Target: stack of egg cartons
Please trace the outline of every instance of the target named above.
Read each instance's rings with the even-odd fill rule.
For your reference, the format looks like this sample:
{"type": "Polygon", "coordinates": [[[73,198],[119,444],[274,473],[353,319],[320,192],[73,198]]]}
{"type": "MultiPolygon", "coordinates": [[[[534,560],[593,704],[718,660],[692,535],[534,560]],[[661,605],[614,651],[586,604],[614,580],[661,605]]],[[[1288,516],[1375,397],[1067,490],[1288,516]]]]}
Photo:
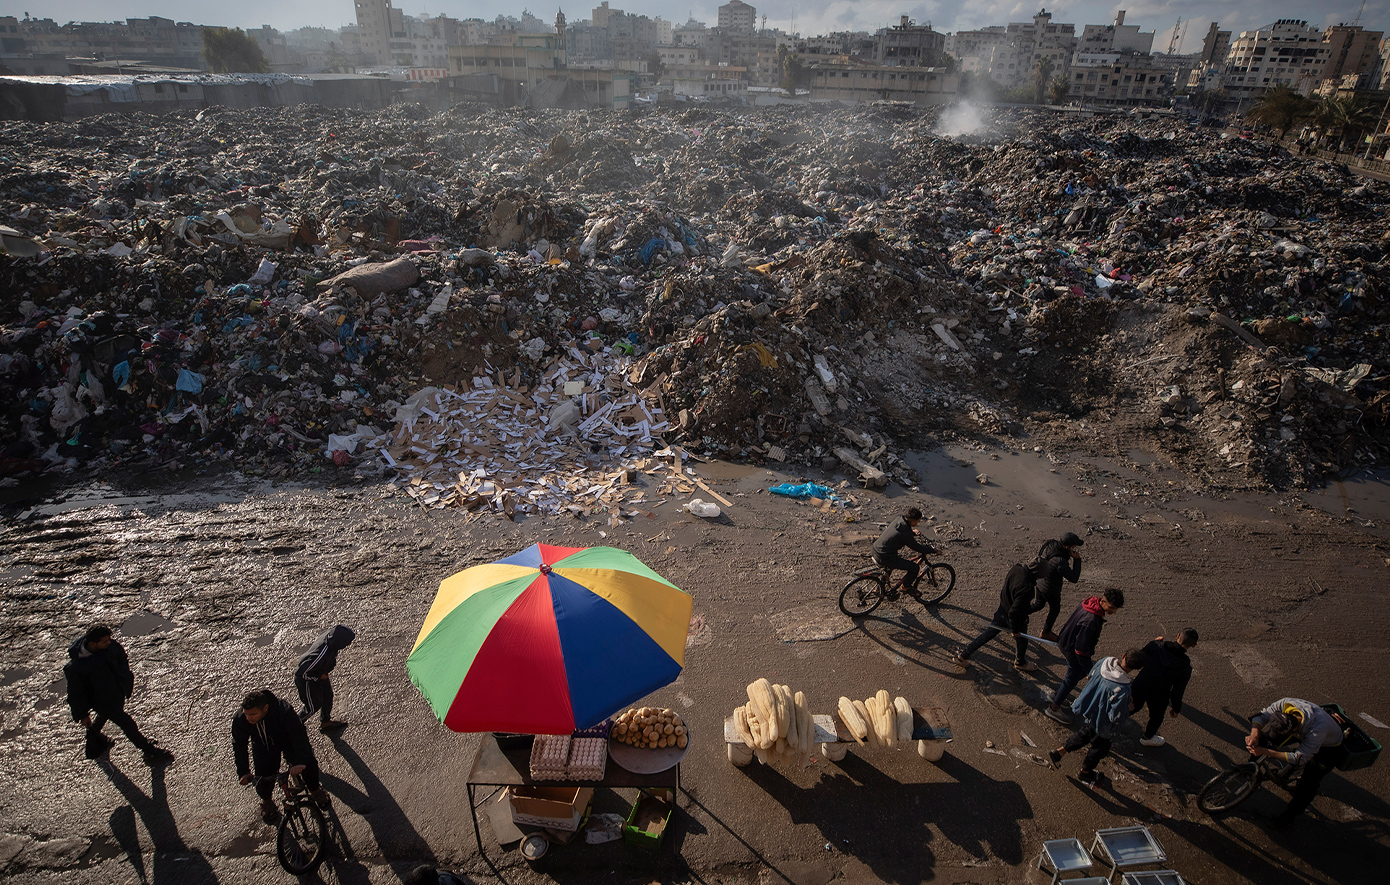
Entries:
{"type": "Polygon", "coordinates": [[[608,755],[608,743],[606,738],[596,737],[574,737],[571,742],[566,779],[577,781],[602,781],[606,768],[606,762],[608,755]]]}
{"type": "Polygon", "coordinates": [[[535,735],[530,760],[530,777],[535,780],[565,780],[570,751],[571,739],[570,735],[535,735]]]}

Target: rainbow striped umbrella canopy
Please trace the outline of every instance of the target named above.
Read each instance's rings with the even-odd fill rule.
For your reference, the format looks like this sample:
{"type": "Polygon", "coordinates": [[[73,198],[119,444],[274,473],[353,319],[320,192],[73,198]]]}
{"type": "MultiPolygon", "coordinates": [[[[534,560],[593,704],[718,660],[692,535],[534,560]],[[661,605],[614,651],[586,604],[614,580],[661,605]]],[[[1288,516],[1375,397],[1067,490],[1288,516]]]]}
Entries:
{"type": "Polygon", "coordinates": [[[406,664],[410,678],[445,725],[457,732],[502,731],[537,734],[563,734],[592,725],[676,678],[683,666],[683,656],[693,599],[627,552],[613,548],[573,548],[536,544],[500,561],[467,569],[443,580],[406,664]]]}

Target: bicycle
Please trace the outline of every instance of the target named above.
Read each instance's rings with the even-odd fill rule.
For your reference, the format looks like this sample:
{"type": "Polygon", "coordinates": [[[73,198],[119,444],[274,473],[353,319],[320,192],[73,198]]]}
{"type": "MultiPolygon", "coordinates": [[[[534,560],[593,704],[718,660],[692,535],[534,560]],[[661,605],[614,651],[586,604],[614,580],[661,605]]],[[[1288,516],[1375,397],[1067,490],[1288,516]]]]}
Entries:
{"type": "Polygon", "coordinates": [[[912,596],[924,605],[933,605],[946,599],[954,587],[956,575],[952,566],[943,562],[931,563],[917,554],[905,557],[919,564],[919,576],[915,588],[903,590],[901,579],[890,583],[891,570],[877,564],[855,573],[839,595],[839,607],[844,614],[852,618],[864,616],[874,611],[884,601],[896,601],[902,592],[912,596]]]}
{"type": "MultiPolygon", "coordinates": [[[[1223,813],[1236,807],[1254,794],[1262,782],[1269,781],[1290,791],[1297,782],[1297,774],[1301,772],[1301,767],[1262,756],[1258,757],[1252,756],[1250,761],[1233,765],[1217,775],[1205,784],[1198,793],[1197,802],[1199,808],[1211,815],[1223,813]]],[[[1279,745],[1287,745],[1287,740],[1279,745]]]]}
{"type": "MultiPolygon", "coordinates": [[[[1287,790],[1293,790],[1304,767],[1275,760],[1267,756],[1251,756],[1249,761],[1231,766],[1214,777],[1203,786],[1197,796],[1197,806],[1209,814],[1215,815],[1231,810],[1253,795],[1263,782],[1270,782],[1287,790]]],[[[1342,772],[1367,767],[1375,762],[1381,747],[1345,715],[1345,711],[1337,704],[1323,704],[1323,708],[1342,726],[1344,754],[1335,767],[1342,772]]],[[[1297,742],[1297,734],[1282,739],[1273,749],[1282,749],[1297,742]]]]}
{"type": "MultiPolygon", "coordinates": [[[[327,820],[323,812],[311,797],[299,774],[292,768],[277,774],[275,778],[282,792],[282,811],[276,834],[276,853],[281,866],[288,872],[297,876],[310,874],[323,863],[328,842],[327,820]]],[[[262,782],[268,778],[256,777],[255,782],[262,782]]]]}

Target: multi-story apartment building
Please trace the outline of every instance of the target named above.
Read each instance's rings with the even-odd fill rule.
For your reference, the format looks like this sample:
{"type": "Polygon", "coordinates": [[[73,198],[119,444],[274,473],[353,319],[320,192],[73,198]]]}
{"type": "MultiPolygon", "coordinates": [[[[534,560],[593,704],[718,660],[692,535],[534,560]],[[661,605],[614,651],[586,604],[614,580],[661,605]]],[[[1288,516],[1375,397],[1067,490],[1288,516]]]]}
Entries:
{"type": "Polygon", "coordinates": [[[1108,25],[1085,25],[1075,52],[1083,53],[1113,52],[1151,54],[1154,32],[1141,32],[1139,27],[1125,24],[1126,11],[1118,10],[1114,24],[1108,25]]]}
{"type": "Polygon", "coordinates": [[[1335,79],[1340,82],[1346,75],[1371,75],[1379,70],[1379,49],[1384,33],[1380,31],[1368,31],[1356,25],[1337,24],[1324,30],[1322,40],[1328,49],[1327,64],[1323,74],[1324,79],[1335,79]]]}
{"type": "Polygon", "coordinates": [[[1168,105],[1173,97],[1174,72],[1166,66],[1155,63],[1154,57],[1145,53],[1129,52],[1085,52],[1078,49],[1067,76],[1069,84],[1068,98],[1083,105],[1115,107],[1168,105]]]}
{"type": "Polygon", "coordinates": [[[718,27],[723,30],[752,35],[756,30],[757,17],[756,8],[739,0],[731,0],[718,8],[718,27]]]}
{"type": "Polygon", "coordinates": [[[945,35],[934,31],[930,25],[919,26],[903,15],[898,26],[880,29],[875,36],[873,59],[876,64],[935,67],[941,66],[945,52],[945,35]]]}
{"type": "Polygon", "coordinates": [[[1228,53],[1222,78],[1222,88],[1239,101],[1255,97],[1276,86],[1284,85],[1306,94],[1310,93],[1322,79],[1328,62],[1329,48],[1316,29],[1310,28],[1305,20],[1282,19],[1257,30],[1243,32],[1234,40],[1228,53]]]}
{"type": "Polygon", "coordinates": [[[202,26],[159,17],[130,18],[120,22],[70,22],[60,26],[51,19],[3,17],[0,36],[4,36],[3,51],[8,54],[56,58],[105,58],[198,70],[204,69],[202,26]]]}
{"type": "Polygon", "coordinates": [[[1051,15],[1044,8],[1029,22],[1011,23],[1002,28],[995,26],[972,31],[958,32],[947,46],[947,51],[960,61],[960,70],[985,74],[1003,89],[1016,89],[1032,85],[1039,65],[1044,60],[1052,62],[1054,76],[1064,74],[1077,44],[1074,24],[1054,23],[1051,15]]]}

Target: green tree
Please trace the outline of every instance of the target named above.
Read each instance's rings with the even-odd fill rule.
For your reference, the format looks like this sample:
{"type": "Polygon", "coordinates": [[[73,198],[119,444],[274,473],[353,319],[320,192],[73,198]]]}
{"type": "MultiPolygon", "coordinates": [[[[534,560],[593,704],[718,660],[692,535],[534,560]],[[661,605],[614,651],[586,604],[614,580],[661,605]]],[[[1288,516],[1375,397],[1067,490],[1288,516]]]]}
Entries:
{"type": "Polygon", "coordinates": [[[203,55],[210,71],[217,73],[264,73],[269,71],[269,63],[257,42],[239,28],[203,27],[203,55]]]}
{"type": "Polygon", "coordinates": [[[1038,63],[1034,71],[1033,100],[1035,104],[1043,104],[1046,96],[1049,84],[1055,65],[1053,59],[1044,56],[1038,63]]]}
{"type": "Polygon", "coordinates": [[[1338,138],[1340,151],[1345,149],[1348,143],[1355,144],[1370,130],[1374,128],[1378,120],[1377,111],[1363,95],[1333,95],[1318,102],[1313,117],[1317,124],[1338,138]]]}
{"type": "Polygon", "coordinates": [[[1051,80],[1049,84],[1048,90],[1049,104],[1058,105],[1064,104],[1069,94],[1070,83],[1065,75],[1059,75],[1051,80]]]}
{"type": "Polygon", "coordinates": [[[646,60],[649,74],[654,82],[660,80],[668,72],[662,58],[660,52],[654,50],[648,55],[646,60]]]}
{"type": "Polygon", "coordinates": [[[1294,124],[1310,116],[1314,109],[1314,103],[1286,85],[1281,85],[1264,93],[1245,116],[1249,120],[1259,124],[1268,126],[1278,131],[1281,140],[1294,124]]]}
{"type": "Polygon", "coordinates": [[[812,79],[812,73],[795,53],[784,53],[780,52],[782,64],[782,70],[781,87],[794,94],[796,89],[808,87],[812,79]]]}

